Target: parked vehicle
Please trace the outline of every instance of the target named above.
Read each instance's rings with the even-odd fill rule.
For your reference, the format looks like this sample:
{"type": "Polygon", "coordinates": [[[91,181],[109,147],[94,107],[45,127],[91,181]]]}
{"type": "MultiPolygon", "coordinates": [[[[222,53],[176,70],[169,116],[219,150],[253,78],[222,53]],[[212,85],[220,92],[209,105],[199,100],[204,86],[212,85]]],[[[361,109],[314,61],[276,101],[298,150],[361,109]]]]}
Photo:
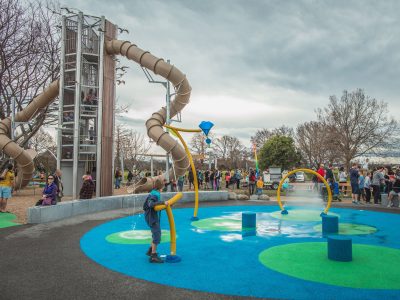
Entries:
{"type": "Polygon", "coordinates": [[[300,171],[298,172],[296,172],[296,182],[305,182],[305,176],[304,172],[300,171]]]}
{"type": "Polygon", "coordinates": [[[282,178],[282,172],[280,167],[270,167],[269,170],[269,172],[263,172],[263,176],[264,186],[268,189],[270,189],[277,190],[279,186],[280,181],[282,178]]]}

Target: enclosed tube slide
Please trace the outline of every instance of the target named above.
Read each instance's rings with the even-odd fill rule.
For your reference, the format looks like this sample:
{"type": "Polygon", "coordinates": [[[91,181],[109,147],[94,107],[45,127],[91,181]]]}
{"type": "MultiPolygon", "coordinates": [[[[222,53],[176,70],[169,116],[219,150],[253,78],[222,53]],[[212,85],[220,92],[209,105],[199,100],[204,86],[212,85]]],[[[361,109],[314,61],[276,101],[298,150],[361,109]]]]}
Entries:
{"type": "MultiPolygon", "coordinates": [[[[106,43],[106,50],[108,54],[115,55],[122,55],[146,68],[170,81],[174,86],[176,93],[175,99],[170,103],[170,118],[172,118],[185,107],[189,101],[191,90],[189,83],[185,76],[180,70],[161,59],[154,56],[149,52],[141,49],[127,41],[113,40],[106,43]]],[[[166,118],[167,112],[166,107],[162,107],[159,111],[155,112],[146,122],[147,134],[152,139],[168,153],[171,153],[174,163],[175,173],[171,170],[169,178],[184,175],[190,164],[189,160],[184,149],[177,140],[173,139],[168,132],[163,131],[163,126],[166,122],[166,118]]],[[[149,177],[141,179],[134,190],[134,193],[146,192],[152,189],[157,179],[164,180],[166,173],[155,177],[149,177]]]]}
{"type": "MultiPolygon", "coordinates": [[[[0,121],[0,151],[4,152],[8,156],[14,159],[18,172],[15,182],[15,189],[19,189],[25,187],[31,180],[35,169],[33,159],[36,155],[36,151],[29,149],[27,150],[22,148],[16,143],[10,139],[11,135],[11,118],[8,117],[0,121]]],[[[27,122],[38,113],[38,111],[48,106],[59,94],[59,81],[56,80],[39,95],[32,100],[30,104],[16,114],[15,118],[15,122],[27,122]]]]}

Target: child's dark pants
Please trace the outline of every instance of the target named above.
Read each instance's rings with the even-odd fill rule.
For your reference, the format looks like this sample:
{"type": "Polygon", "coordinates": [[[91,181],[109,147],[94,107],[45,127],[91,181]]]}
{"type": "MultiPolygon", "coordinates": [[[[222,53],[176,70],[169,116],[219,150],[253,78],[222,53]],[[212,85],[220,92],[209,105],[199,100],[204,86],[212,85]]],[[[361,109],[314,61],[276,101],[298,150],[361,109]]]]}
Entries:
{"type": "Polygon", "coordinates": [[[157,245],[160,243],[161,239],[161,231],[160,224],[158,221],[151,226],[152,240],[152,242],[157,245]]]}

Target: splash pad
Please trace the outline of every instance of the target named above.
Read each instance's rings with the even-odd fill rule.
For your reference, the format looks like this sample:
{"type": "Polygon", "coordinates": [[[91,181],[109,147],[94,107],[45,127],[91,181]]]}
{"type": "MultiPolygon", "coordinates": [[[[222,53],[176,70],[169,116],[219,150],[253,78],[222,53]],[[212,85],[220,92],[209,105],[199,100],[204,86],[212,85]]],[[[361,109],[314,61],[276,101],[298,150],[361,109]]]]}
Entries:
{"type": "MultiPolygon", "coordinates": [[[[400,274],[400,260],[396,258],[400,250],[400,234],[395,230],[398,216],[393,214],[347,209],[331,209],[329,213],[338,215],[342,224],[355,231],[351,232],[354,246],[353,261],[348,263],[330,262],[326,256],[326,242],[319,228],[322,220],[313,220],[320,212],[320,208],[286,206],[292,213],[296,211],[308,220],[302,221],[275,217],[281,215],[278,206],[239,206],[237,207],[210,207],[202,208],[202,220],[194,222],[189,221],[192,209],[173,209],[176,225],[178,252],[183,260],[178,264],[164,264],[160,267],[149,264],[145,255],[148,244],[117,244],[108,242],[106,237],[114,233],[123,231],[128,229],[133,220],[139,219],[140,215],[115,220],[96,227],[84,235],[81,240],[81,248],[86,255],[96,262],[112,270],[137,278],[175,287],[232,295],[274,298],[322,298],[328,295],[338,297],[372,299],[380,297],[398,297],[400,289],[395,280],[387,280],[389,271],[391,278],[397,278],[400,274]],[[241,232],[241,217],[243,212],[254,212],[257,216],[257,225],[255,235],[249,236],[241,232]],[[373,269],[372,276],[362,276],[365,267],[373,269]],[[321,276],[314,275],[314,268],[319,268],[321,276]],[[346,281],[340,279],[339,274],[345,274],[346,281]],[[330,279],[326,280],[322,278],[324,274],[330,279]],[[378,267],[381,262],[385,268],[378,267]],[[293,253],[289,257],[284,253],[293,253]]],[[[167,254],[169,250],[169,242],[159,244],[160,254],[167,254]]],[[[167,218],[163,214],[161,222],[161,229],[168,230],[167,218]]],[[[144,222],[138,221],[137,230],[147,230],[144,222]]]]}

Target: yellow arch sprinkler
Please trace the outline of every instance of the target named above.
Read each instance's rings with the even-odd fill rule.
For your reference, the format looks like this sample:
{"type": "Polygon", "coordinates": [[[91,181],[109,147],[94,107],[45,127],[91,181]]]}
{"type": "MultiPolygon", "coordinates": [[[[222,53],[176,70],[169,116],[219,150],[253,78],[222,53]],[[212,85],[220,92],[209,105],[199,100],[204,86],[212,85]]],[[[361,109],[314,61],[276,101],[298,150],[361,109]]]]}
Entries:
{"type": "Polygon", "coordinates": [[[171,206],[181,199],[183,194],[180,192],[175,195],[175,196],[168,200],[169,205],[167,206],[163,204],[161,205],[156,205],[154,208],[155,211],[159,211],[165,209],[167,213],[169,223],[170,227],[170,255],[167,255],[166,260],[166,262],[172,263],[176,263],[181,261],[180,257],[176,255],[176,232],[174,218],[172,212],[171,206]]]}
{"type": "MultiPolygon", "coordinates": [[[[212,127],[213,127],[213,123],[206,121],[204,121],[198,126],[202,129],[189,129],[179,128],[168,125],[164,125],[164,127],[169,129],[170,130],[178,137],[182,144],[189,159],[190,164],[193,175],[195,192],[195,207],[193,216],[190,220],[195,221],[199,220],[199,218],[197,217],[199,202],[198,188],[198,184],[197,173],[193,160],[192,156],[188,148],[186,143],[182,137],[180,133],[181,132],[201,132],[203,131],[207,137],[209,132],[212,127]]],[[[207,138],[206,143],[209,144],[211,143],[211,139],[207,138]]]]}
{"type": "Polygon", "coordinates": [[[327,214],[331,205],[332,199],[332,193],[328,183],[327,182],[320,174],[310,169],[295,169],[295,170],[288,172],[282,179],[279,184],[279,186],[277,192],[277,200],[281,210],[281,214],[286,215],[284,214],[288,214],[288,212],[283,206],[280,197],[280,192],[283,184],[286,179],[291,175],[296,173],[297,172],[302,171],[306,173],[310,173],[317,176],[325,185],[327,190],[328,196],[328,200],[327,205],[324,210],[321,214],[321,216],[327,214]]]}

